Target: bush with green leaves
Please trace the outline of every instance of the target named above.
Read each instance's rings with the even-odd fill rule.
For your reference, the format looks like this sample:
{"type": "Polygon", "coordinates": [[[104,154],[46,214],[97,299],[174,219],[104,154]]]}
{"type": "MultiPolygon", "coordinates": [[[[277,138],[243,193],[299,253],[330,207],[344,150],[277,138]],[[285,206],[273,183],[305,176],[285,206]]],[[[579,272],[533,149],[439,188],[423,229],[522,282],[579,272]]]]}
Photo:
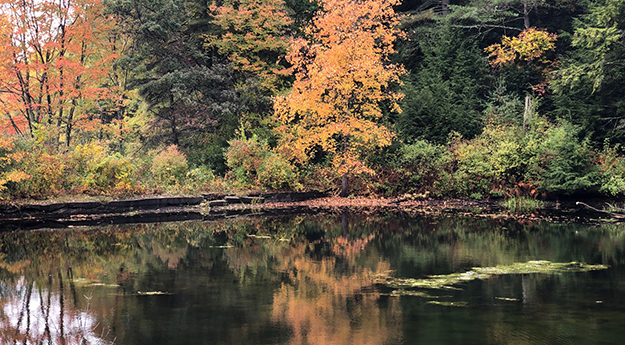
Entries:
{"type": "Polygon", "coordinates": [[[150,170],[160,183],[162,183],[168,186],[179,184],[182,182],[188,171],[188,163],[185,155],[179,151],[177,145],[171,145],[154,156],[150,170]]]}
{"type": "Polygon", "coordinates": [[[424,140],[417,140],[415,143],[402,146],[399,150],[399,156],[400,168],[396,169],[398,174],[402,175],[401,183],[410,187],[405,189],[404,192],[411,193],[423,193],[427,191],[435,195],[439,195],[440,189],[432,189],[434,184],[445,179],[446,174],[452,158],[448,151],[443,146],[432,144],[424,140]]]}
{"type": "Polygon", "coordinates": [[[541,117],[530,122],[526,131],[519,125],[496,123],[488,123],[480,135],[471,140],[464,140],[459,136],[452,136],[449,145],[444,149],[421,142],[403,148],[404,154],[403,166],[411,167],[411,183],[416,184],[421,180],[432,186],[431,195],[447,197],[452,196],[469,197],[479,199],[488,197],[517,196],[528,194],[534,197],[548,194],[557,195],[591,191],[599,187],[599,172],[593,161],[596,155],[586,140],[578,140],[576,127],[567,122],[551,123],[541,117]]]}
{"type": "Polygon", "coordinates": [[[523,139],[522,146],[527,158],[526,169],[524,176],[525,181],[532,183],[538,189],[549,194],[570,194],[595,190],[599,187],[599,179],[600,175],[597,167],[593,162],[596,156],[587,139],[580,140],[578,136],[579,128],[565,121],[554,124],[548,122],[544,119],[539,118],[531,123],[530,129],[523,139]]]}
{"type": "Polygon", "coordinates": [[[234,139],[229,142],[230,146],[225,153],[226,163],[233,177],[241,187],[246,188],[262,187],[271,190],[299,189],[300,185],[297,182],[297,174],[294,167],[283,157],[279,154],[271,150],[266,141],[259,140],[255,134],[252,138],[234,139]]]}
{"type": "Polygon", "coordinates": [[[625,157],[619,154],[620,144],[610,148],[607,142],[602,152],[601,152],[597,163],[601,181],[600,192],[606,193],[613,196],[621,195],[625,194],[625,157]]]}
{"type": "Polygon", "coordinates": [[[43,199],[60,195],[65,191],[69,183],[68,179],[66,159],[63,155],[52,154],[44,150],[34,150],[23,152],[23,156],[18,165],[18,169],[31,177],[10,185],[10,192],[13,196],[39,199],[43,199]]]}
{"type": "Polygon", "coordinates": [[[135,168],[130,159],[116,152],[111,152],[107,147],[100,143],[96,142],[92,142],[84,145],[78,145],[69,154],[68,160],[71,164],[71,168],[68,172],[70,179],[71,188],[84,193],[93,194],[111,194],[115,195],[124,194],[130,194],[140,191],[140,186],[134,179],[135,168]]]}
{"type": "Polygon", "coordinates": [[[488,124],[480,135],[469,142],[458,137],[451,141],[449,148],[454,160],[454,167],[452,175],[445,185],[447,193],[458,196],[468,196],[472,198],[480,199],[490,195],[495,196],[502,196],[515,185],[523,171],[524,162],[522,148],[520,141],[521,136],[519,127],[510,125],[488,124]]]}

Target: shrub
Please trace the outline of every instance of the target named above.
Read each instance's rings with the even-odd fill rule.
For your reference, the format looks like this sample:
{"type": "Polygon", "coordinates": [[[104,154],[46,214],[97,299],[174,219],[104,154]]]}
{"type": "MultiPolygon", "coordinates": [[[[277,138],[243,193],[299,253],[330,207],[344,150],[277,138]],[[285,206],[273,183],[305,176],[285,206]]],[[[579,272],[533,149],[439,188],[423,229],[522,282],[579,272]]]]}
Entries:
{"type": "Polygon", "coordinates": [[[34,150],[24,154],[19,164],[19,169],[31,178],[22,180],[13,184],[11,192],[17,196],[35,198],[44,198],[58,195],[63,192],[68,184],[66,171],[65,156],[61,154],[54,155],[40,150],[34,150]]]}
{"type": "Polygon", "coordinates": [[[229,147],[225,150],[226,164],[237,181],[243,186],[251,186],[257,184],[257,177],[258,171],[264,160],[272,154],[266,142],[258,140],[256,135],[249,139],[236,139],[229,141],[229,147]]]}
{"type": "Polygon", "coordinates": [[[537,119],[526,136],[523,145],[528,159],[525,176],[525,180],[535,185],[544,192],[554,194],[570,194],[598,187],[599,181],[599,171],[593,164],[594,152],[590,147],[587,140],[578,140],[579,128],[567,122],[562,121],[556,125],[548,123],[545,119],[537,119]]]}
{"type": "Polygon", "coordinates": [[[516,126],[506,125],[488,124],[484,129],[483,133],[471,141],[465,141],[455,137],[449,148],[455,161],[455,168],[452,174],[447,180],[445,185],[448,193],[470,197],[478,199],[489,196],[501,196],[511,189],[523,169],[522,151],[519,142],[519,133],[520,129],[516,126]]]}
{"type": "Polygon", "coordinates": [[[395,183],[392,184],[395,190],[390,190],[388,185],[384,188],[387,190],[386,194],[399,192],[398,187],[400,185],[404,187],[402,192],[414,193],[415,192],[435,192],[432,188],[435,181],[439,181],[451,164],[451,156],[447,150],[442,146],[430,144],[426,141],[420,140],[410,145],[404,145],[399,149],[400,157],[400,167],[392,173],[386,175],[394,176],[395,183]]]}
{"type": "Polygon", "coordinates": [[[188,170],[188,164],[185,155],[181,153],[175,145],[171,145],[156,155],[153,159],[151,167],[151,171],[158,180],[159,182],[169,186],[170,185],[179,184],[185,176],[188,170]]]}
{"type": "Polygon", "coordinates": [[[190,170],[186,173],[185,180],[185,187],[196,191],[199,190],[210,190],[216,178],[212,170],[205,166],[201,166],[190,170]]]}
{"type": "Polygon", "coordinates": [[[339,186],[340,186],[340,176],[336,170],[331,167],[313,166],[309,166],[300,172],[297,184],[303,189],[313,191],[326,192],[339,186]]]}
{"type": "Polygon", "coordinates": [[[128,194],[137,190],[137,187],[132,179],[134,168],[129,159],[118,153],[113,153],[115,154],[102,156],[101,159],[92,161],[89,167],[88,173],[83,182],[83,187],[87,189],[88,193],[121,194],[128,194]]]}
{"type": "Polygon", "coordinates": [[[24,156],[24,152],[13,152],[15,147],[13,138],[5,136],[0,136],[0,193],[3,193],[7,190],[6,183],[16,183],[30,178],[31,176],[21,170],[14,168],[21,161],[24,156]]]}
{"type": "Polygon", "coordinates": [[[135,170],[134,166],[129,158],[125,157],[118,153],[110,153],[107,147],[98,142],[93,142],[83,145],[77,145],[69,155],[69,160],[72,169],[68,171],[70,182],[73,188],[74,192],[81,192],[94,195],[99,194],[119,195],[120,194],[131,194],[140,191],[141,187],[133,178],[135,170]]]}
{"type": "Polygon", "coordinates": [[[257,175],[258,180],[261,185],[266,188],[272,190],[301,189],[301,185],[296,183],[296,175],[293,166],[284,158],[277,154],[273,153],[266,156],[263,160],[258,168],[257,175]]]}
{"type": "Polygon", "coordinates": [[[618,154],[619,146],[610,148],[606,143],[603,150],[599,156],[598,167],[600,174],[600,178],[601,182],[600,191],[607,193],[613,196],[625,194],[625,158],[618,154]]]}

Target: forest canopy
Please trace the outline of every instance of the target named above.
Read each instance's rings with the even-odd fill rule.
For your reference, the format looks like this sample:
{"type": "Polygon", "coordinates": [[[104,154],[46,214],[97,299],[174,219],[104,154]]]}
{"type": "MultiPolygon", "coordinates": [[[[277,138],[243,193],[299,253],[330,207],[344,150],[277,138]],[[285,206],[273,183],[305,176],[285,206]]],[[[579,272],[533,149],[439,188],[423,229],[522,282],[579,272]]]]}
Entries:
{"type": "Polygon", "coordinates": [[[88,195],[127,196],[139,194],[191,194],[201,192],[238,192],[273,190],[316,190],[330,193],[484,198],[521,196],[540,198],[571,194],[623,195],[625,191],[625,159],[623,155],[625,116],[624,60],[625,0],[274,0],[87,0],[33,1],[0,0],[0,193],[3,200],[88,195]]]}

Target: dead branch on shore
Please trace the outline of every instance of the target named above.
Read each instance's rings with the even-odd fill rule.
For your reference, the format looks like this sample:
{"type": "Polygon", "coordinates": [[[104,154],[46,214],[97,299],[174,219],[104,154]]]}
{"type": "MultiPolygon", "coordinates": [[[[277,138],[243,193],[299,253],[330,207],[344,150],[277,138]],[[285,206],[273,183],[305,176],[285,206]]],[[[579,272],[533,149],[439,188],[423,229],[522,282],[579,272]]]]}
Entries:
{"type": "MultiPolygon", "coordinates": [[[[576,205],[582,205],[592,210],[597,212],[604,213],[608,214],[615,218],[621,219],[625,219],[625,214],[611,212],[609,211],[598,209],[587,204],[583,202],[578,202],[580,201],[576,202],[576,205]]],[[[611,207],[609,204],[607,205],[611,207]]]]}

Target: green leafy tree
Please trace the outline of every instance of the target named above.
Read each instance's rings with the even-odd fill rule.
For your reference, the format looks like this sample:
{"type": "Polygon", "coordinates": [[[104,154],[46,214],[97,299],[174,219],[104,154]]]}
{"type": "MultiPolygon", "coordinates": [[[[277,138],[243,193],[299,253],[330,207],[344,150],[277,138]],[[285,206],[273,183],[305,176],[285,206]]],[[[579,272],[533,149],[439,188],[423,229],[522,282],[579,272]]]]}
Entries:
{"type": "Polygon", "coordinates": [[[204,47],[204,37],[208,32],[209,16],[206,5],[202,2],[174,0],[133,0],[129,1],[115,1],[110,4],[111,11],[119,17],[128,33],[133,35],[133,48],[122,61],[132,73],[131,86],[137,88],[141,96],[149,106],[149,112],[153,117],[152,128],[143,142],[153,145],[173,144],[185,151],[193,151],[189,158],[193,164],[206,164],[218,170],[224,170],[223,150],[229,138],[233,136],[243,106],[238,101],[233,72],[227,61],[211,54],[204,47]]]}

